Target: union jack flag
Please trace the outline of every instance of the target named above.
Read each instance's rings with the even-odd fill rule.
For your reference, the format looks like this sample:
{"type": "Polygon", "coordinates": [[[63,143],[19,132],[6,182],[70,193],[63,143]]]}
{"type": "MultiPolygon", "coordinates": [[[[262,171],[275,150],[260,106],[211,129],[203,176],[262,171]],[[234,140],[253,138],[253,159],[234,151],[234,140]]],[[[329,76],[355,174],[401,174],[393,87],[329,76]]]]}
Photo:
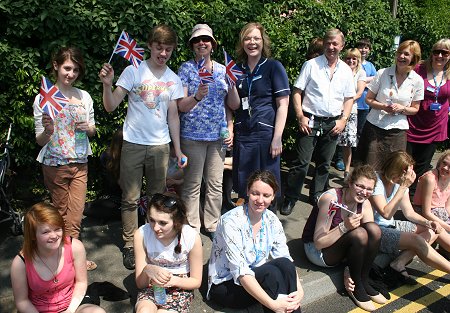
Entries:
{"type": "Polygon", "coordinates": [[[197,64],[198,72],[201,82],[201,84],[206,84],[213,83],[214,81],[213,75],[205,68],[205,60],[203,57],[197,64]]]}
{"type": "Polygon", "coordinates": [[[61,93],[57,87],[52,84],[50,80],[43,76],[41,83],[39,104],[40,108],[46,113],[53,119],[55,118],[68,102],[68,99],[61,93]]]}
{"type": "Polygon", "coordinates": [[[144,55],[145,50],[137,46],[137,42],[129,36],[127,32],[122,31],[113,53],[115,53],[130,61],[131,64],[137,68],[142,61],[143,61],[144,55]]]}
{"type": "Polygon", "coordinates": [[[225,56],[226,76],[227,82],[229,86],[233,86],[235,85],[237,80],[241,78],[244,74],[244,73],[241,69],[235,62],[226,52],[223,48],[224,56],[225,56]]]}

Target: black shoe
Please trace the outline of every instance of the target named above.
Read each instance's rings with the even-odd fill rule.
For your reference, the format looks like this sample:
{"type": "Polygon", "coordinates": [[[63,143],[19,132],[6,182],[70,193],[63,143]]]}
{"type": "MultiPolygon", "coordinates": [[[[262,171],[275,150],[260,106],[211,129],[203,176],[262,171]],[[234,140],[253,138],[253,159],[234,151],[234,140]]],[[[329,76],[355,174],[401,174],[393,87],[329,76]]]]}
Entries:
{"type": "Polygon", "coordinates": [[[280,209],[280,214],[283,215],[289,215],[291,214],[294,207],[296,203],[296,200],[292,199],[286,197],[281,208],[280,209]]]}
{"type": "Polygon", "coordinates": [[[129,270],[134,270],[135,268],[135,263],[134,248],[130,247],[128,248],[124,248],[122,252],[123,258],[123,265],[129,270]]]}

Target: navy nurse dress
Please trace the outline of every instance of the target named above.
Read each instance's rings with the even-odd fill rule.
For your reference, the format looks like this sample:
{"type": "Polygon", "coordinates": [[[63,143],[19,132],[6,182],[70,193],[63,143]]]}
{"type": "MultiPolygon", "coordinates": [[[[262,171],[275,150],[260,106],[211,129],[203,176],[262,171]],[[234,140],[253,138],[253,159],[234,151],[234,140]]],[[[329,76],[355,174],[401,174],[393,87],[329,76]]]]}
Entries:
{"type": "Polygon", "coordinates": [[[274,174],[280,187],[280,155],[273,159],[270,154],[270,147],[273,136],[277,109],[276,98],[290,94],[290,90],[288,78],[285,70],[282,64],[278,61],[273,59],[261,58],[259,62],[252,73],[246,64],[241,65],[246,75],[235,83],[242,103],[236,113],[234,128],[235,141],[233,151],[233,182],[234,188],[238,193],[239,197],[247,199],[246,183],[249,176],[254,170],[269,170],[274,174]],[[243,103],[245,98],[248,98],[249,109],[243,109],[243,103]]]}

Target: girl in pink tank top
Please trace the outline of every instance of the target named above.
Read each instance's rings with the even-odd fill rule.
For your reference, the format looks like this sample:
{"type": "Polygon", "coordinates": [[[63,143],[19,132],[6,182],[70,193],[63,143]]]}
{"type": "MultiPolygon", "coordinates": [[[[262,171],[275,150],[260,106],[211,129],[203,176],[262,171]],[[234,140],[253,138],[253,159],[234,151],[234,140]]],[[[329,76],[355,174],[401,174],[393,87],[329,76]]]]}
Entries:
{"type": "MultiPolygon", "coordinates": [[[[437,221],[446,232],[450,232],[450,199],[450,150],[446,150],[439,158],[435,169],[431,170],[427,172],[419,178],[416,191],[413,200],[416,207],[420,209],[423,216],[432,221],[437,221]]],[[[450,241],[448,241],[448,245],[450,248],[450,241]]]]}
{"type": "Polygon", "coordinates": [[[12,262],[11,271],[11,280],[16,307],[19,312],[26,312],[53,313],[57,312],[72,313],[106,313],[103,309],[88,302],[85,296],[87,285],[86,257],[83,245],[79,240],[66,237],[63,219],[56,208],[49,204],[43,203],[38,203],[31,208],[24,217],[24,241],[22,249],[12,262]]]}

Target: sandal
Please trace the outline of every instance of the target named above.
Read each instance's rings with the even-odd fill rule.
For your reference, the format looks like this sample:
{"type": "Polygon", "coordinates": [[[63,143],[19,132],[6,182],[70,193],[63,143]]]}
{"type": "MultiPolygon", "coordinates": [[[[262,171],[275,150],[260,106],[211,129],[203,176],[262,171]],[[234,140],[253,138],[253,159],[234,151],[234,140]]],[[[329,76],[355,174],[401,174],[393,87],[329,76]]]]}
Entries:
{"type": "Polygon", "coordinates": [[[97,264],[93,261],[86,260],[86,265],[87,271],[91,271],[96,269],[97,268],[97,264]]]}
{"type": "Polygon", "coordinates": [[[396,270],[391,267],[394,272],[398,273],[399,277],[400,276],[403,283],[408,285],[412,286],[417,284],[417,281],[410,276],[405,268],[399,271],[396,270]]]}

